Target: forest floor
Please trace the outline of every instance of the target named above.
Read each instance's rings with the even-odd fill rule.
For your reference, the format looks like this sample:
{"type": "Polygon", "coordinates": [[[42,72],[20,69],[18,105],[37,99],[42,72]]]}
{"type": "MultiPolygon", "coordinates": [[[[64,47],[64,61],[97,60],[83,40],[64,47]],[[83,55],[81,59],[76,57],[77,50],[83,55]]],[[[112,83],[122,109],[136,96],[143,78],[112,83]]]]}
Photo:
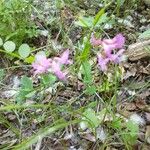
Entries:
{"type": "MultiPolygon", "coordinates": [[[[126,149],[141,150],[150,150],[150,62],[150,54],[143,52],[145,48],[150,46],[150,36],[142,37],[141,34],[150,28],[150,7],[143,3],[132,5],[127,3],[119,9],[119,14],[115,10],[114,6],[110,5],[109,10],[106,9],[107,15],[110,16],[109,21],[102,24],[104,32],[101,33],[104,38],[107,33],[111,38],[118,33],[122,33],[126,39],[125,47],[128,60],[120,66],[122,73],[117,92],[117,100],[116,107],[117,111],[112,115],[112,109],[107,108],[107,112],[111,112],[111,118],[108,113],[103,119],[102,123],[93,130],[85,127],[78,119],[84,118],[84,116],[94,118],[96,112],[99,116],[105,114],[105,107],[110,105],[109,100],[113,95],[112,86],[104,89],[93,94],[86,94],[84,84],[82,78],[82,74],[78,73],[76,78],[73,74],[69,76],[68,80],[65,84],[60,81],[54,83],[49,87],[47,86],[43,88],[39,87],[40,78],[34,76],[30,66],[20,60],[12,59],[0,53],[0,57],[1,61],[0,65],[1,69],[0,76],[0,149],[10,150],[9,149],[19,150],[24,149],[47,150],[104,150],[122,150],[126,149]],[[16,98],[17,94],[21,92],[22,85],[21,81],[23,76],[29,77],[32,81],[33,86],[36,90],[26,95],[26,99],[20,104],[17,103],[16,98]],[[122,124],[122,120],[134,120],[139,126],[137,137],[132,133],[129,137],[125,137],[121,141],[120,132],[124,133],[133,128],[132,124],[129,129],[119,128],[120,124],[122,124]],[[113,115],[119,117],[116,120],[112,117],[113,115]],[[132,139],[134,142],[134,136],[137,140],[132,145],[132,139]],[[140,48],[140,52],[135,50],[140,48]],[[130,45],[134,44],[135,48],[130,45]],[[143,43],[148,40],[148,43],[143,43]],[[106,101],[103,105],[103,100],[106,101]]],[[[87,16],[94,16],[104,6],[98,2],[81,2],[76,4],[66,3],[57,10],[47,1],[35,1],[34,6],[38,11],[33,13],[33,19],[40,30],[41,34],[35,38],[27,40],[29,45],[36,47],[36,51],[43,50],[52,51],[53,55],[59,55],[65,48],[69,48],[71,52],[71,57],[73,58],[78,45],[89,30],[76,24],[77,20],[80,15],[87,16]]],[[[94,80],[92,84],[98,84],[101,77],[97,70],[92,72],[94,80]]],[[[26,84],[30,84],[27,79],[26,84]]],[[[97,28],[95,31],[99,31],[97,28]]]]}

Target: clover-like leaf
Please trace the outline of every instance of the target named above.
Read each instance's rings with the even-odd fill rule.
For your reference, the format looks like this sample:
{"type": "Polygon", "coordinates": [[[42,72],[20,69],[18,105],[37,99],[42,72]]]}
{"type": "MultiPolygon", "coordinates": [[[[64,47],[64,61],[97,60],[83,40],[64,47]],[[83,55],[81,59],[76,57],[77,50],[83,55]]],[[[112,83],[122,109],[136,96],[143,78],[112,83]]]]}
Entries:
{"type": "Polygon", "coordinates": [[[30,48],[28,44],[22,44],[19,48],[18,52],[21,57],[23,58],[27,58],[29,56],[30,52],[30,48]]]}
{"type": "Polygon", "coordinates": [[[6,51],[9,52],[13,52],[15,50],[16,46],[16,44],[12,41],[6,41],[3,46],[6,51]]]}

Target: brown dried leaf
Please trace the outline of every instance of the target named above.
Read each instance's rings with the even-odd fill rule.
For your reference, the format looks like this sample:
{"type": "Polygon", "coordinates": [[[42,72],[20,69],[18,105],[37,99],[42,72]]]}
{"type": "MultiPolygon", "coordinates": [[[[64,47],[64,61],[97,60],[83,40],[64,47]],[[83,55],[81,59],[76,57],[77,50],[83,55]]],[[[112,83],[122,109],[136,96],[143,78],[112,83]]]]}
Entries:
{"type": "Polygon", "coordinates": [[[94,142],[96,141],[95,135],[94,137],[91,133],[87,133],[82,135],[81,136],[81,137],[89,141],[94,142]]]}
{"type": "Polygon", "coordinates": [[[147,125],[146,130],[145,138],[148,144],[150,144],[150,126],[148,126],[147,125]]]}

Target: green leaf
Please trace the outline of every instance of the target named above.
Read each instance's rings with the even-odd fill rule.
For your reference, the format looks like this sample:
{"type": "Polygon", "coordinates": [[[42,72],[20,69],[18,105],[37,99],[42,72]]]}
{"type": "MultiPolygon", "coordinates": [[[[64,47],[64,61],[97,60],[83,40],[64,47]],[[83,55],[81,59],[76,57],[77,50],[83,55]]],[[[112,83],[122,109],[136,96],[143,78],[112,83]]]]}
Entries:
{"type": "Polygon", "coordinates": [[[86,121],[91,123],[89,125],[93,128],[95,128],[99,126],[100,122],[97,116],[96,115],[95,111],[93,109],[89,108],[82,114],[85,116],[85,120],[88,120],[86,121]]]}
{"type": "Polygon", "coordinates": [[[129,130],[131,135],[133,136],[137,135],[137,134],[139,130],[139,128],[138,124],[137,124],[132,121],[128,121],[126,125],[128,130],[129,130]]]}
{"type": "Polygon", "coordinates": [[[108,18],[106,13],[102,15],[99,19],[95,26],[98,27],[103,23],[107,23],[106,22],[108,23],[108,19],[110,18],[108,18]]]}
{"type": "Polygon", "coordinates": [[[94,18],[90,16],[88,17],[81,17],[80,16],[79,21],[74,22],[76,23],[74,24],[82,27],[87,27],[85,28],[92,27],[93,26],[93,22],[94,18]]]}
{"type": "Polygon", "coordinates": [[[20,89],[16,97],[16,100],[17,104],[21,104],[26,100],[26,96],[29,92],[29,91],[22,89],[20,89]]]}
{"type": "Polygon", "coordinates": [[[3,44],[3,41],[1,37],[0,39],[0,46],[4,45],[3,44]]]}
{"type": "Polygon", "coordinates": [[[30,91],[33,90],[33,84],[30,78],[29,78],[25,76],[23,76],[21,80],[21,85],[22,89],[29,91],[28,90],[30,91]]]}
{"type": "Polygon", "coordinates": [[[82,64],[84,77],[84,83],[89,84],[92,82],[92,77],[91,70],[91,66],[89,62],[88,61],[84,61],[82,64]]]}
{"type": "Polygon", "coordinates": [[[33,88],[33,84],[31,80],[32,79],[27,78],[29,77],[23,76],[21,80],[21,87],[16,97],[16,101],[18,104],[22,104],[26,99],[27,98],[32,97],[34,94],[33,88]]]}
{"type": "Polygon", "coordinates": [[[36,59],[32,56],[30,56],[26,58],[25,59],[24,61],[30,64],[36,59]]]}
{"type": "Polygon", "coordinates": [[[138,137],[139,129],[139,128],[138,124],[135,123],[131,121],[128,121],[126,124],[126,131],[122,133],[122,137],[126,143],[128,143],[130,145],[134,145],[135,144],[138,137]]]}
{"type": "Polygon", "coordinates": [[[94,19],[93,25],[96,26],[96,25],[100,19],[103,14],[104,14],[105,10],[105,8],[104,8],[100,10],[96,15],[94,19]]]}
{"type": "Polygon", "coordinates": [[[83,50],[80,57],[80,60],[83,61],[87,60],[89,57],[90,52],[91,48],[90,37],[91,39],[91,34],[89,34],[89,36],[84,38],[83,46],[83,50]]]}
{"type": "Polygon", "coordinates": [[[92,95],[93,94],[96,92],[96,87],[93,85],[86,87],[85,93],[92,95]]]}
{"type": "Polygon", "coordinates": [[[121,127],[122,123],[122,119],[118,117],[117,117],[113,118],[113,119],[111,123],[112,128],[115,129],[121,129],[122,125],[121,127]]]}
{"type": "Polygon", "coordinates": [[[150,38],[150,29],[149,29],[144,32],[140,34],[139,39],[145,39],[150,38]]]}
{"type": "Polygon", "coordinates": [[[36,92],[37,91],[33,91],[25,95],[26,98],[30,98],[34,96],[36,92]]]}
{"type": "Polygon", "coordinates": [[[49,86],[53,84],[54,84],[57,79],[56,76],[55,76],[51,74],[46,74],[42,76],[42,81],[44,85],[48,85],[49,86]]]}
{"type": "Polygon", "coordinates": [[[18,52],[21,57],[23,58],[27,58],[29,56],[30,52],[30,48],[28,44],[22,44],[19,48],[18,52]]]}
{"type": "Polygon", "coordinates": [[[6,41],[8,42],[5,42],[3,46],[6,51],[9,52],[13,52],[15,50],[16,46],[16,44],[15,43],[11,41],[6,41]]]}
{"type": "Polygon", "coordinates": [[[94,20],[94,17],[88,16],[90,17],[80,17],[78,22],[77,20],[75,23],[75,24],[82,27],[89,28],[94,27],[92,26],[97,26],[97,27],[101,24],[106,22],[108,19],[107,14],[103,12],[103,8],[96,16],[94,20]]]}

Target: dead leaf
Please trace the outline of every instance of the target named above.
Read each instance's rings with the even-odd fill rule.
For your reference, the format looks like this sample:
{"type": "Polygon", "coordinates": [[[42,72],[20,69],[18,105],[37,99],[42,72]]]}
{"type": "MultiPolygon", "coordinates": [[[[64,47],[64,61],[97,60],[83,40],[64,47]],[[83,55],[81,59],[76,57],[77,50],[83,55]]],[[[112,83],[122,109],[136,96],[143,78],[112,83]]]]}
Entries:
{"type": "Polygon", "coordinates": [[[145,113],[146,124],[149,124],[150,126],[150,113],[146,112],[145,113]]]}
{"type": "Polygon", "coordinates": [[[145,138],[147,143],[150,144],[150,126],[148,126],[146,127],[146,131],[145,138]]]}
{"type": "Polygon", "coordinates": [[[96,142],[96,140],[95,136],[90,133],[85,133],[81,135],[81,137],[87,140],[92,142],[96,142]]]}

